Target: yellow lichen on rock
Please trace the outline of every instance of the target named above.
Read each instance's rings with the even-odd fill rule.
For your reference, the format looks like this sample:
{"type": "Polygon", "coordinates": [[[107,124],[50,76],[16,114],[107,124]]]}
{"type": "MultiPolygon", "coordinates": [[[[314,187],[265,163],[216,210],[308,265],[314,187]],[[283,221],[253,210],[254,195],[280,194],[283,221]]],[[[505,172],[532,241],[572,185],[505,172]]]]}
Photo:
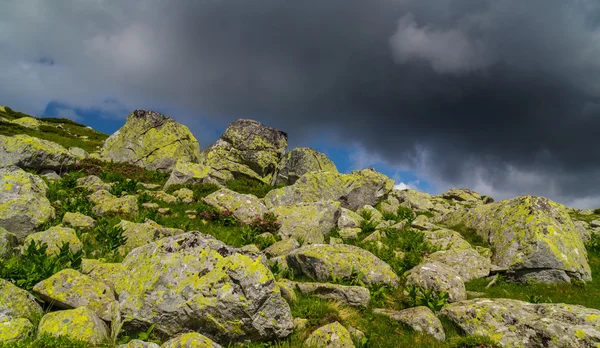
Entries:
{"type": "Polygon", "coordinates": [[[85,306],[74,309],[47,313],[42,319],[39,325],[38,332],[38,337],[46,334],[54,336],[64,336],[74,340],[84,341],[93,344],[99,344],[108,338],[109,330],[105,323],[91,310],[85,306]]]}

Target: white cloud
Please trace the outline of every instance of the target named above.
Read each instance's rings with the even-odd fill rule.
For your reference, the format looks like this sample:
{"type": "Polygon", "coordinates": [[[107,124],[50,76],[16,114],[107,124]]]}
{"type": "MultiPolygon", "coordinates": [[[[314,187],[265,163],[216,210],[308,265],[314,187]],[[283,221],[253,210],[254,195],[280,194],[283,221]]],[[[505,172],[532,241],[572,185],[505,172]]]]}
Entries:
{"type": "Polygon", "coordinates": [[[403,182],[401,182],[395,185],[394,184],[394,189],[400,190],[411,189],[415,189],[410,185],[408,185],[403,182]]]}

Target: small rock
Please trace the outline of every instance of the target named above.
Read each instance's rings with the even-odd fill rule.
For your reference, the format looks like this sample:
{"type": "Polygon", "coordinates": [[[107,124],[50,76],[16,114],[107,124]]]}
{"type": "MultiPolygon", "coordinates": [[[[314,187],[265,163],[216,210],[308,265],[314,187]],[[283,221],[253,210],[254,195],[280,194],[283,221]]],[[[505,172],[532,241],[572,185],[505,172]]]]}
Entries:
{"type": "Polygon", "coordinates": [[[167,192],[161,191],[148,191],[148,190],[144,192],[144,193],[156,200],[167,203],[172,204],[178,203],[178,199],[174,196],[166,193],[167,192]]]}
{"type": "Polygon", "coordinates": [[[160,185],[156,184],[144,183],[140,183],[140,185],[146,189],[150,190],[154,190],[160,187],[160,185]]]}
{"type": "Polygon", "coordinates": [[[350,228],[346,227],[339,230],[339,233],[342,238],[347,239],[357,239],[359,234],[362,232],[362,228],[350,228]]]}
{"type": "Polygon", "coordinates": [[[151,210],[158,209],[160,207],[159,204],[151,202],[145,202],[147,203],[142,203],[142,206],[147,209],[153,209],[151,210]]]}
{"type": "Polygon", "coordinates": [[[150,342],[146,342],[139,340],[136,339],[131,341],[126,344],[122,344],[117,346],[117,348],[161,348],[158,344],[150,342]]]}
{"type": "Polygon", "coordinates": [[[247,194],[241,194],[226,188],[223,188],[207,196],[203,200],[204,202],[220,211],[231,211],[234,216],[241,222],[249,224],[258,217],[262,217],[267,210],[267,209],[260,199],[253,195],[247,194]]]}
{"type": "Polygon", "coordinates": [[[195,347],[202,348],[221,348],[222,346],[216,343],[205,336],[195,332],[187,333],[180,336],[172,339],[164,343],[160,348],[191,348],[195,347]]]}
{"type": "Polygon", "coordinates": [[[85,341],[91,344],[99,344],[109,338],[109,330],[105,323],[91,310],[85,306],[74,309],[47,313],[42,319],[39,325],[38,332],[38,337],[47,334],[54,336],[65,336],[71,339],[85,341]]]}
{"type": "Polygon", "coordinates": [[[348,286],[325,283],[316,283],[294,282],[292,283],[299,292],[306,295],[313,295],[321,298],[338,301],[351,306],[359,306],[368,307],[370,300],[370,291],[366,288],[359,286],[348,286]]]}
{"type": "Polygon", "coordinates": [[[300,318],[294,318],[293,323],[294,321],[294,330],[297,331],[301,331],[306,329],[308,324],[308,319],[300,318]]]}
{"type": "Polygon", "coordinates": [[[467,299],[466,291],[463,279],[454,269],[442,263],[435,261],[430,261],[417,266],[410,270],[406,274],[406,284],[419,286],[425,289],[433,289],[436,293],[447,292],[449,296],[448,302],[455,302],[467,299]]]}
{"type": "Polygon", "coordinates": [[[61,180],[61,177],[53,170],[47,169],[40,171],[40,176],[52,182],[55,182],[61,180]]]}
{"type": "Polygon", "coordinates": [[[331,237],[329,243],[330,245],[343,244],[344,244],[344,243],[343,239],[339,238],[331,237]]]}
{"type": "Polygon", "coordinates": [[[123,214],[130,216],[137,216],[139,212],[137,202],[137,197],[133,195],[127,195],[117,198],[108,199],[98,204],[91,209],[93,213],[98,216],[102,216],[110,213],[123,214]]]}
{"type": "Polygon", "coordinates": [[[337,348],[353,348],[355,347],[350,334],[346,328],[336,321],[336,322],[321,327],[314,331],[305,342],[306,345],[310,347],[337,348]]]}
{"type": "Polygon", "coordinates": [[[276,242],[270,246],[263,250],[266,256],[270,258],[280,256],[286,255],[292,251],[300,247],[300,245],[297,240],[291,238],[276,242]]]}
{"type": "Polygon", "coordinates": [[[170,212],[170,208],[166,207],[162,207],[164,208],[160,208],[156,211],[158,211],[158,213],[162,214],[166,214],[170,212]]]}
{"type": "Polygon", "coordinates": [[[69,227],[78,228],[84,231],[90,230],[94,228],[96,223],[94,219],[78,212],[74,213],[68,212],[63,215],[62,224],[69,227]]]}
{"type": "Polygon", "coordinates": [[[28,319],[22,318],[15,319],[6,321],[0,321],[0,345],[8,343],[12,343],[23,340],[28,338],[32,335],[34,331],[34,326],[28,319]]]}
{"type": "Polygon", "coordinates": [[[178,198],[178,200],[182,203],[189,204],[193,202],[194,202],[194,192],[191,190],[187,188],[182,188],[178,190],[177,190],[172,193],[173,196],[178,198]]]}
{"type": "Polygon", "coordinates": [[[411,327],[413,330],[423,332],[431,335],[438,340],[443,342],[445,339],[445,333],[441,322],[429,308],[423,306],[397,311],[382,309],[375,309],[373,312],[377,314],[384,315],[394,320],[405,324],[411,327]]]}
{"type": "Polygon", "coordinates": [[[105,183],[98,177],[94,175],[90,175],[77,179],[78,188],[82,188],[90,192],[96,192],[102,190],[110,191],[112,184],[105,183]]]}

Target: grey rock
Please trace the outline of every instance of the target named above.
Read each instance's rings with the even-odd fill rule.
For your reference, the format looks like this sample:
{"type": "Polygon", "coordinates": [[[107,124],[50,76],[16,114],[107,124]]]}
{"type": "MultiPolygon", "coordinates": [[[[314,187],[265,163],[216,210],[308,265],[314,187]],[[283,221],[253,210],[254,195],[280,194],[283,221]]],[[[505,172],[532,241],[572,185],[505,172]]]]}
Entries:
{"type": "Polygon", "coordinates": [[[463,278],[452,268],[439,262],[433,261],[429,261],[417,266],[406,272],[406,284],[419,286],[425,289],[432,289],[436,293],[447,292],[449,296],[448,301],[453,302],[464,300],[467,298],[466,291],[463,278]]]}
{"type": "Polygon", "coordinates": [[[268,210],[277,215],[280,223],[280,228],[278,232],[282,239],[297,238],[302,238],[304,243],[315,244],[324,242],[324,235],[330,232],[337,225],[337,221],[340,215],[340,203],[332,201],[322,201],[311,203],[302,203],[286,206],[281,206],[268,210]]]}
{"type": "Polygon", "coordinates": [[[433,336],[438,340],[443,342],[445,339],[445,332],[440,320],[436,316],[429,308],[421,306],[398,311],[383,309],[374,309],[374,313],[387,316],[396,321],[401,322],[411,327],[413,330],[423,332],[433,336]]]}
{"type": "Polygon", "coordinates": [[[213,207],[221,211],[230,210],[239,221],[248,224],[258,217],[262,217],[267,210],[266,206],[256,196],[249,194],[241,194],[226,188],[224,188],[205,197],[204,202],[213,207]]]}
{"type": "Polygon", "coordinates": [[[368,307],[370,300],[370,292],[367,288],[359,286],[347,286],[334,284],[324,283],[293,282],[292,283],[299,293],[307,295],[313,295],[321,298],[338,301],[347,305],[356,306],[368,307]]]}
{"type": "Polygon", "coordinates": [[[282,159],[279,165],[278,173],[274,182],[274,185],[293,185],[300,177],[309,172],[318,171],[323,171],[338,172],[334,163],[328,159],[326,155],[311,148],[296,148],[285,154],[282,159]]]}

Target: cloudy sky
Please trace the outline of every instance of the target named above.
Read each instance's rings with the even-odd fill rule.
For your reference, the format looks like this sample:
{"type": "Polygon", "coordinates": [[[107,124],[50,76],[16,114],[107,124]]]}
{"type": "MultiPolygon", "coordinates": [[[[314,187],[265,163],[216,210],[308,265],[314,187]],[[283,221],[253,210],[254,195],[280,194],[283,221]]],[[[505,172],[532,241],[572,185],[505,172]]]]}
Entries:
{"type": "Polygon", "coordinates": [[[576,207],[600,207],[600,0],[288,0],[3,0],[0,4],[0,103],[36,115],[69,117],[110,133],[121,127],[127,114],[138,108],[164,112],[190,127],[203,147],[213,143],[231,120],[249,117],[289,132],[291,146],[312,146],[328,154],[342,171],[374,166],[405,185],[436,193],[455,187],[467,187],[501,200],[522,194],[542,195],[576,207]]]}

